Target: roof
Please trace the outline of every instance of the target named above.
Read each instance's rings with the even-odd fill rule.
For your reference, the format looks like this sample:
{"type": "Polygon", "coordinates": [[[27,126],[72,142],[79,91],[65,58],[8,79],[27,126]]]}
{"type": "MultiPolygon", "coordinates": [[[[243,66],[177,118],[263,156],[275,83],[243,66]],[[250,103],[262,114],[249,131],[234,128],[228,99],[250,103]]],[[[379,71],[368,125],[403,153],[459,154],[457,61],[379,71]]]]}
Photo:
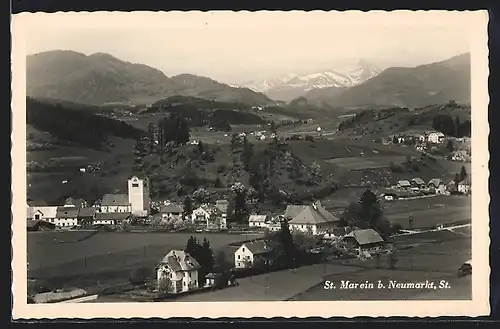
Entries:
{"type": "Polygon", "coordinates": [[[101,205],[106,206],[127,206],[131,203],[129,203],[128,195],[126,194],[105,194],[103,197],[101,205]]]}
{"type": "Polygon", "coordinates": [[[183,211],[182,207],[179,206],[179,205],[172,203],[170,204],[161,206],[160,211],[162,213],[182,213],[183,211]]]}
{"type": "Polygon", "coordinates": [[[318,224],[332,222],[337,222],[341,220],[336,217],[325,209],[318,201],[317,203],[307,206],[297,215],[288,223],[293,224],[318,224]]]}
{"type": "Polygon", "coordinates": [[[266,215],[250,215],[249,220],[249,222],[264,222],[266,221],[268,216],[266,215]]]}
{"type": "Polygon", "coordinates": [[[78,215],[78,217],[91,217],[95,215],[97,210],[96,208],[90,207],[83,207],[85,208],[80,208],[78,215]]]}
{"type": "Polygon", "coordinates": [[[57,207],[56,217],[59,218],[75,218],[78,216],[79,210],[81,208],[75,207],[57,207]]]}
{"type": "Polygon", "coordinates": [[[268,242],[264,241],[255,241],[251,242],[246,242],[241,245],[244,246],[254,255],[263,254],[273,251],[273,247],[268,242]]]}
{"type": "Polygon", "coordinates": [[[40,206],[38,207],[28,207],[28,212],[27,210],[28,217],[32,217],[35,212],[40,211],[40,212],[44,218],[55,218],[56,216],[58,206],[40,206]]]}
{"type": "Polygon", "coordinates": [[[95,220],[124,220],[130,217],[131,213],[127,212],[106,213],[101,213],[97,212],[95,215],[95,220]]]}
{"type": "Polygon", "coordinates": [[[302,205],[288,205],[285,211],[284,216],[285,218],[289,219],[293,218],[305,209],[308,206],[302,205]]]}
{"type": "Polygon", "coordinates": [[[198,208],[196,209],[200,209],[200,208],[207,212],[211,214],[217,214],[221,212],[219,208],[211,204],[203,204],[198,208]]]}
{"type": "Polygon", "coordinates": [[[420,177],[416,177],[412,179],[412,183],[413,182],[419,185],[425,185],[425,182],[420,177]]]}
{"type": "Polygon", "coordinates": [[[428,185],[435,185],[433,186],[437,187],[441,184],[444,184],[442,180],[438,178],[434,178],[429,181],[428,185]]]}
{"type": "Polygon", "coordinates": [[[471,185],[471,180],[469,175],[468,177],[467,177],[462,181],[458,183],[461,185],[471,185]]]}
{"type": "Polygon", "coordinates": [[[363,245],[375,243],[379,243],[384,241],[380,234],[375,231],[376,230],[370,229],[365,229],[361,230],[356,230],[352,231],[343,237],[345,238],[349,237],[353,238],[357,241],[359,245],[363,245]]]}
{"type": "Polygon", "coordinates": [[[172,270],[176,272],[181,271],[187,271],[196,270],[201,267],[197,260],[188,253],[180,250],[171,250],[168,254],[164,256],[160,263],[161,264],[165,264],[172,270]]]}
{"type": "Polygon", "coordinates": [[[409,181],[407,180],[399,180],[398,183],[398,185],[403,186],[409,186],[411,185],[409,181]]]}

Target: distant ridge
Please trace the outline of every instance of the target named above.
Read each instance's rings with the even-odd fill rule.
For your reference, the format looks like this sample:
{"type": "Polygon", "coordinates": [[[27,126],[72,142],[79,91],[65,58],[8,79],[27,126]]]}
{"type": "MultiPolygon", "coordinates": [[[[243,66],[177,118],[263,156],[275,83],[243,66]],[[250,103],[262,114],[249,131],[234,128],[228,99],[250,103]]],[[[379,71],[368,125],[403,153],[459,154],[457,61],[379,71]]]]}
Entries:
{"type": "Polygon", "coordinates": [[[58,99],[94,105],[102,105],[108,103],[120,103],[149,104],[158,100],[175,95],[190,96],[219,101],[230,102],[239,102],[251,105],[260,105],[272,102],[266,95],[244,88],[235,88],[208,78],[187,74],[183,74],[169,78],[161,71],[146,65],[126,62],[106,53],[96,53],[88,56],[84,54],[69,50],[54,50],[27,56],[27,95],[35,98],[40,97],[58,99]]]}

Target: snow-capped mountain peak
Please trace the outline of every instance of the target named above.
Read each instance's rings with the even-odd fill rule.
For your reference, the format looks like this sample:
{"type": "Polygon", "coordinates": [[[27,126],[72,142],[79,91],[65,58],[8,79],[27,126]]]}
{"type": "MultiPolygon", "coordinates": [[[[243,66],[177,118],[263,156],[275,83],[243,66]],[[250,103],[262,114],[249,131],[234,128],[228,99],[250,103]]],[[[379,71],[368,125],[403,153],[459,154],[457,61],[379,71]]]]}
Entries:
{"type": "Polygon", "coordinates": [[[280,77],[254,82],[247,83],[244,86],[255,91],[262,92],[266,92],[275,89],[287,89],[292,88],[307,91],[313,89],[331,87],[349,87],[357,85],[379,74],[381,71],[377,66],[365,60],[360,60],[350,64],[339,65],[328,70],[306,74],[287,74],[280,77]]]}

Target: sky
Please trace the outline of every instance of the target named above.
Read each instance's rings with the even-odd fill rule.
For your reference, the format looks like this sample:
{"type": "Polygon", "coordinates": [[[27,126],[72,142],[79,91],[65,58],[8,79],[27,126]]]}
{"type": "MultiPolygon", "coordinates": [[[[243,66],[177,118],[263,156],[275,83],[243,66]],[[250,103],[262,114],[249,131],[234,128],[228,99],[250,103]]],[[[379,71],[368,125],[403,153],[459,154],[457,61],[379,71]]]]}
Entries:
{"type": "Polygon", "coordinates": [[[145,64],[161,70],[170,76],[182,73],[190,73],[209,77],[224,83],[240,84],[253,80],[259,80],[291,73],[312,73],[343,65],[348,62],[364,59],[384,68],[392,66],[413,66],[439,61],[469,51],[469,32],[466,13],[456,12],[380,12],[376,14],[356,12],[311,12],[307,13],[295,12],[250,12],[182,13],[178,12],[150,14],[130,13],[71,15],[67,13],[43,15],[26,19],[26,53],[32,54],[55,49],[74,50],[88,55],[97,52],[108,53],[124,61],[145,64]]]}

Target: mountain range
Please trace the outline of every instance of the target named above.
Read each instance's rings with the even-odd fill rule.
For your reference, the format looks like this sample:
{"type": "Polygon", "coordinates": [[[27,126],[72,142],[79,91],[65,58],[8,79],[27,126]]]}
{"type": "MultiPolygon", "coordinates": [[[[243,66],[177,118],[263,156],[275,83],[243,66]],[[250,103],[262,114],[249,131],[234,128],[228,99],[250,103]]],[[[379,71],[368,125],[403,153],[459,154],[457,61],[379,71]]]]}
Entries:
{"type": "Polygon", "coordinates": [[[293,73],[273,78],[260,81],[253,81],[243,84],[242,86],[265,94],[272,99],[288,102],[298,97],[306,95],[307,91],[332,87],[339,88],[344,88],[356,86],[379,74],[382,71],[376,65],[364,59],[344,64],[328,70],[306,74],[297,74],[293,73]]]}
{"type": "Polygon", "coordinates": [[[316,104],[323,104],[336,107],[391,106],[415,108],[433,104],[445,103],[451,100],[461,103],[469,103],[471,98],[471,74],[470,53],[465,53],[439,62],[413,67],[390,67],[373,77],[360,84],[347,88],[331,87],[311,90],[304,95],[308,102],[316,104]]]}
{"type": "Polygon", "coordinates": [[[168,77],[161,71],[146,65],[130,63],[104,53],[99,53],[88,55],[72,51],[60,50],[54,50],[27,56],[27,96],[34,97],[58,99],[86,104],[99,105],[114,103],[124,103],[134,105],[151,103],[161,99],[176,95],[189,96],[224,102],[234,102],[255,105],[262,105],[272,102],[266,95],[244,88],[235,88],[208,78],[189,74],[184,74],[168,77]]]}

